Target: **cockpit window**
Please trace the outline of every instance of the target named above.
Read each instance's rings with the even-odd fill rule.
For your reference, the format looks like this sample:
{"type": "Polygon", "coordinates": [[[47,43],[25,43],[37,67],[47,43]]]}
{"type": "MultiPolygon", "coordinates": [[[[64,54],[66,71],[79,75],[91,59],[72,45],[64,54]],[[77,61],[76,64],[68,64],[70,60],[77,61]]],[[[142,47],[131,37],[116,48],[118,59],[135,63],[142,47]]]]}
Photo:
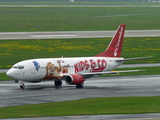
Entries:
{"type": "Polygon", "coordinates": [[[24,66],[18,65],[17,66],[13,66],[13,68],[18,69],[24,69],[24,66]]]}
{"type": "Polygon", "coordinates": [[[13,66],[12,68],[19,68],[17,66],[13,66]]]}
{"type": "Polygon", "coordinates": [[[19,69],[23,69],[25,67],[23,66],[19,66],[19,69]]]}

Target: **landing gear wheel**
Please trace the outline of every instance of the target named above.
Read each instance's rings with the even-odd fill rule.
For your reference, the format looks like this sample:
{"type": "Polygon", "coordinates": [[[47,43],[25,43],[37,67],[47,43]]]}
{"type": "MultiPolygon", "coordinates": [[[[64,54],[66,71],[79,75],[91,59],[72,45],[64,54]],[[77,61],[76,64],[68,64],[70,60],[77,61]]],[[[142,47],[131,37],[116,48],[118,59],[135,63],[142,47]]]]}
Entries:
{"type": "Polygon", "coordinates": [[[15,83],[18,83],[20,81],[16,80],[15,79],[15,83]]]}
{"type": "Polygon", "coordinates": [[[20,84],[20,89],[25,89],[25,85],[24,84],[20,84]]]}
{"type": "Polygon", "coordinates": [[[76,84],[76,88],[83,88],[83,84],[76,84]]]}
{"type": "Polygon", "coordinates": [[[55,80],[54,85],[55,83],[55,87],[60,87],[62,85],[62,81],[60,80],[55,80]]]}

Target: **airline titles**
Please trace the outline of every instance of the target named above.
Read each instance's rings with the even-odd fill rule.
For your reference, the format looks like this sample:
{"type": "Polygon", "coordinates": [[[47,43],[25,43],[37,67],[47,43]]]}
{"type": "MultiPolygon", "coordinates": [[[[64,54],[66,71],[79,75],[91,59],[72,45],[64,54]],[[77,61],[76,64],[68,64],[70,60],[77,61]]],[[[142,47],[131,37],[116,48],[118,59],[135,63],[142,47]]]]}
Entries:
{"type": "Polygon", "coordinates": [[[91,59],[89,60],[79,61],[78,63],[74,64],[75,72],[76,73],[80,72],[84,70],[90,70],[90,72],[101,72],[106,68],[107,64],[106,60],[102,59],[99,59],[95,60],[91,59]]]}

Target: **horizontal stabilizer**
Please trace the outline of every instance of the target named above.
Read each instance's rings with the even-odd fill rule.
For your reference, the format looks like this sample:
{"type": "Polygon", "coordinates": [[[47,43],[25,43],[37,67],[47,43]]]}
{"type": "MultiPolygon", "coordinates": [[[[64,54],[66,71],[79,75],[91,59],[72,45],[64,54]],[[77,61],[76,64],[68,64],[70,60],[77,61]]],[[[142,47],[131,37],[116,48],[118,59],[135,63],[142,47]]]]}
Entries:
{"type": "Polygon", "coordinates": [[[139,59],[152,58],[154,56],[150,56],[148,57],[143,57],[131,58],[119,60],[115,60],[118,62],[125,61],[135,60],[139,59]]]}

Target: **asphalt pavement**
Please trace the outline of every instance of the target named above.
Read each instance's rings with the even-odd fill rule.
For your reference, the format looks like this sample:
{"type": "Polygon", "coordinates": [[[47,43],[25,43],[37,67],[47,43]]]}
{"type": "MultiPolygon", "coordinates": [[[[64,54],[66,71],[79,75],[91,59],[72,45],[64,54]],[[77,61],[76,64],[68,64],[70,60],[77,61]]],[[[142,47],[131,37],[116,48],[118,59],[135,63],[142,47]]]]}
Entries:
{"type": "MultiPolygon", "coordinates": [[[[53,82],[37,83],[26,83],[26,89],[22,91],[19,87],[19,84],[15,83],[12,81],[1,81],[0,84],[0,107],[15,106],[20,105],[35,104],[52,102],[63,101],[82,99],[88,98],[105,97],[117,97],[138,96],[159,96],[160,94],[160,74],[158,75],[152,75],[130,76],[125,76],[117,77],[119,76],[111,77],[95,77],[87,80],[84,84],[84,88],[80,89],[76,89],[75,86],[68,85],[63,82],[62,87],[57,89],[56,87],[55,89],[53,82]]],[[[140,119],[147,120],[149,119],[156,120],[160,119],[160,113],[155,113],[157,114],[135,114],[113,115],[99,115],[73,116],[51,117],[26,118],[6,119],[4,120],[66,120],[70,119],[79,120],[99,120],[103,117],[103,120],[110,120],[115,119],[113,120],[129,119],[133,120],[140,119]]]]}

